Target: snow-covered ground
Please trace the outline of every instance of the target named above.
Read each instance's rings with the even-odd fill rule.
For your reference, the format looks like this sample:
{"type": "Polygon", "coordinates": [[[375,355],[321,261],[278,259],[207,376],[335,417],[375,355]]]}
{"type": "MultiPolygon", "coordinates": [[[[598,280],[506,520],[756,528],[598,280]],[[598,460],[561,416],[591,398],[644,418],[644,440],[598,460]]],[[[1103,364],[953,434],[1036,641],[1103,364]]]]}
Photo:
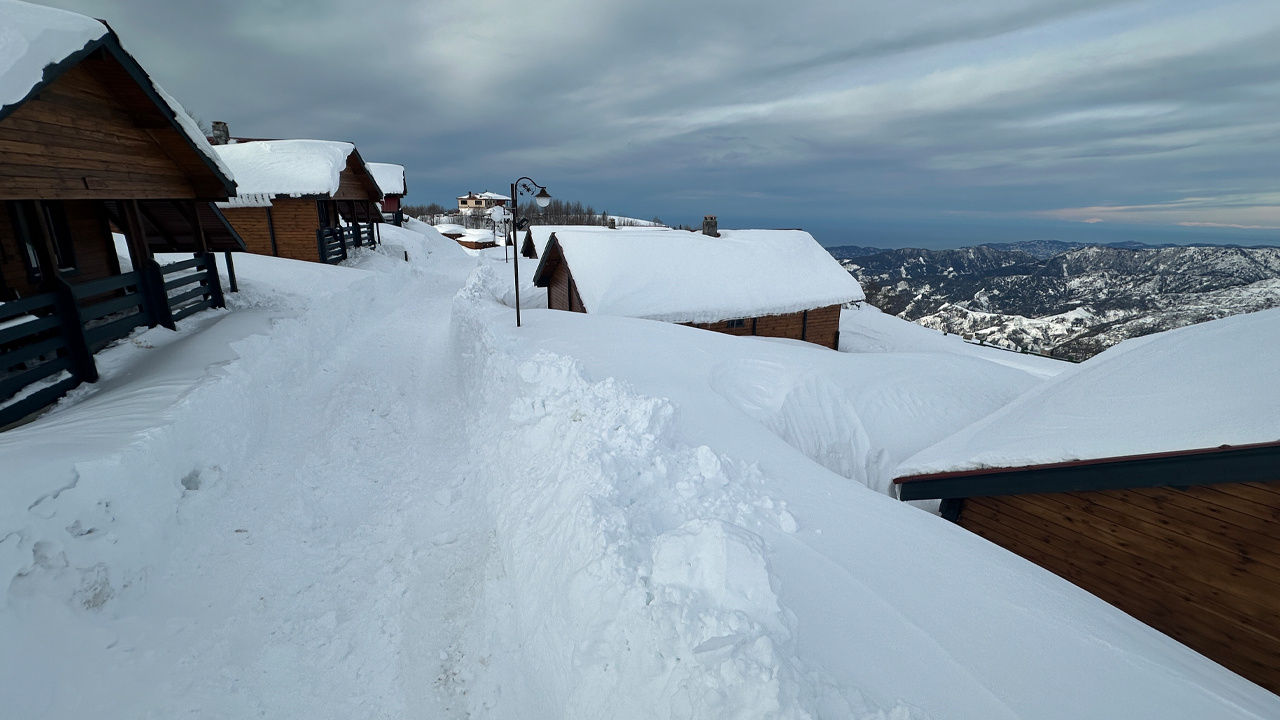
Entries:
{"type": "MultiPolygon", "coordinates": [[[[29,425],[0,434],[0,696],[5,717],[668,718],[1269,718],[1280,716],[1280,700],[1042,570],[882,491],[898,462],[1041,385],[1059,363],[974,346],[864,309],[845,314],[841,353],[787,341],[731,337],[659,322],[545,311],[545,291],[523,288],[524,328],[514,327],[514,293],[500,247],[471,254],[433,232],[383,228],[384,248],[335,267],[244,255],[236,259],[242,289],[227,310],[197,314],[180,331],[146,330],[100,355],[103,377],[29,425]]],[[[521,259],[521,281],[529,282],[535,262],[521,259]]]]}

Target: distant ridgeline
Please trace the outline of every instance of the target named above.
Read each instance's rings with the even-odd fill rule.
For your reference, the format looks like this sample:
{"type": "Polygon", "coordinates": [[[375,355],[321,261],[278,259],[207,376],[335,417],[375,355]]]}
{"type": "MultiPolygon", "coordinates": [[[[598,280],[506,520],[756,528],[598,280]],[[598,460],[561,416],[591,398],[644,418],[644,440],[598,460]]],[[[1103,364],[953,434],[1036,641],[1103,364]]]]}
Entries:
{"type": "Polygon", "coordinates": [[[1223,317],[1280,306],[1280,247],[1150,246],[1134,243],[1091,245],[1053,241],[1034,241],[976,246],[950,250],[891,249],[851,246],[827,248],[862,284],[870,303],[902,318],[1006,348],[1038,351],[1082,361],[1125,339],[1223,317]]]}

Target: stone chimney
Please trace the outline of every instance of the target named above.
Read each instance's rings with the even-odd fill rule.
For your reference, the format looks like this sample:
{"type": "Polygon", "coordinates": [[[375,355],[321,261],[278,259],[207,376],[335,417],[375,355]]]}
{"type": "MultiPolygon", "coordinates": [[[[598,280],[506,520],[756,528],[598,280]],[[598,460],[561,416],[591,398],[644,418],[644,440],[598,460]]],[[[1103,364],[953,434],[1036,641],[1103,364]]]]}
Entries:
{"type": "Polygon", "coordinates": [[[211,145],[224,145],[228,144],[230,138],[228,124],[223,121],[213,121],[211,124],[211,137],[209,138],[211,145]]]}
{"type": "Polygon", "coordinates": [[[719,237],[717,216],[713,215],[706,215],[703,220],[702,229],[702,234],[713,237],[719,237]]]}

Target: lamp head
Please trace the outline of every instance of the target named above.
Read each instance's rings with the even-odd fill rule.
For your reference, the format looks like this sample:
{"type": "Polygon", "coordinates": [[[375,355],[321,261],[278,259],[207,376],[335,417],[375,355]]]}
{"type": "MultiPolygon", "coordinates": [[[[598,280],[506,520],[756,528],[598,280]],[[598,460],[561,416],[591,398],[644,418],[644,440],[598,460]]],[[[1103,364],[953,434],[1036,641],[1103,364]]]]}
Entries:
{"type": "Polygon", "coordinates": [[[552,198],[552,196],[547,192],[545,187],[539,189],[539,192],[534,197],[534,199],[540,209],[545,209],[549,204],[552,198]]]}

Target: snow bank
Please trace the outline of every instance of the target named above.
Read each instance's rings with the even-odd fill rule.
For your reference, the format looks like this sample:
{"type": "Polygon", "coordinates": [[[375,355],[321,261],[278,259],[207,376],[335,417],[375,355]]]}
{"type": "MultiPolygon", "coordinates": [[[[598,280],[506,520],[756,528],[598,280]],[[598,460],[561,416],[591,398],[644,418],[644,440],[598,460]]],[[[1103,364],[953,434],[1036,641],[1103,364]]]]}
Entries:
{"type": "Polygon", "coordinates": [[[366,166],[384,195],[405,195],[405,169],[402,165],[394,164],[368,162],[366,166]]]}
{"type": "Polygon", "coordinates": [[[332,195],[338,191],[342,171],[346,169],[349,155],[355,150],[351,143],[319,140],[268,140],[214,146],[213,150],[231,169],[235,176],[238,195],[266,194],[272,196],[332,195]]]}
{"type": "Polygon", "coordinates": [[[577,230],[556,231],[557,241],[570,267],[583,304],[590,313],[678,322],[714,322],[726,319],[782,314],[865,299],[858,282],[806,232],[795,230],[723,230],[718,238],[695,233],[646,229],[609,234],[577,230]]]}
{"type": "Polygon", "coordinates": [[[1038,381],[1027,373],[976,358],[930,353],[837,353],[630,319],[531,310],[517,331],[509,309],[494,300],[509,292],[506,277],[483,265],[453,303],[454,342],[467,395],[478,405],[467,429],[488,461],[477,469],[495,518],[484,592],[449,677],[474,716],[497,718],[919,718],[1073,720],[1084,717],[1169,718],[1265,718],[1280,712],[1280,700],[1062,580],[945,521],[863,488],[867,464],[853,463],[855,483],[822,467],[842,462],[837,448],[806,448],[799,438],[843,415],[843,442],[865,446],[851,458],[885,457],[947,430],[945,421],[922,431],[914,423],[942,412],[956,428],[978,417],[1038,381]],[[952,362],[960,366],[953,376],[919,381],[952,362]]]}
{"type": "Polygon", "coordinates": [[[1272,357],[1280,342],[1280,310],[1268,310],[1205,323],[1122,342],[1070,370],[1007,407],[905,461],[895,473],[900,476],[991,467],[1010,467],[1267,442],[1280,441],[1280,375],[1272,357]]]}

